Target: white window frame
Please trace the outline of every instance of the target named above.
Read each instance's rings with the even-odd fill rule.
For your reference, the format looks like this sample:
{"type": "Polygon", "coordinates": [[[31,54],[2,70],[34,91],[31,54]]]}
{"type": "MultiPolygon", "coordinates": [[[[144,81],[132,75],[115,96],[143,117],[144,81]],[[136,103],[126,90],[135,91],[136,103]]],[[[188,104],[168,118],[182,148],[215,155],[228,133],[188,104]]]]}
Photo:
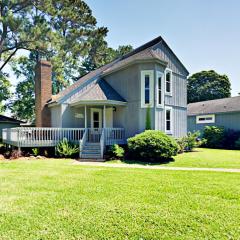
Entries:
{"type": "Polygon", "coordinates": [[[171,96],[172,96],[173,78],[172,70],[168,68],[166,68],[165,71],[165,77],[164,81],[165,87],[165,94],[171,96]],[[170,92],[167,92],[167,83],[166,85],[167,76],[166,78],[167,73],[170,73],[170,92]]]}
{"type": "Polygon", "coordinates": [[[164,94],[165,96],[164,83],[165,81],[164,74],[163,72],[157,71],[156,74],[156,101],[157,99],[156,106],[162,108],[163,108],[164,104],[164,94]],[[159,104],[159,82],[158,80],[160,76],[161,78],[161,104],[159,104]]]}
{"type": "Polygon", "coordinates": [[[213,114],[209,114],[207,115],[200,115],[196,116],[196,123],[199,124],[214,123],[215,123],[215,115],[213,114]],[[200,120],[200,118],[213,118],[210,120],[205,120],[207,119],[203,120],[200,120]]]}
{"type": "Polygon", "coordinates": [[[141,71],[141,106],[142,108],[153,107],[154,103],[154,71],[152,70],[145,70],[141,71]],[[148,75],[149,75],[149,104],[145,104],[145,76],[148,75]]]}
{"type": "Polygon", "coordinates": [[[165,133],[168,134],[173,134],[173,108],[169,106],[168,106],[166,107],[165,108],[165,133]],[[170,110],[170,130],[167,130],[167,116],[166,118],[167,114],[167,110],[170,110]]]}

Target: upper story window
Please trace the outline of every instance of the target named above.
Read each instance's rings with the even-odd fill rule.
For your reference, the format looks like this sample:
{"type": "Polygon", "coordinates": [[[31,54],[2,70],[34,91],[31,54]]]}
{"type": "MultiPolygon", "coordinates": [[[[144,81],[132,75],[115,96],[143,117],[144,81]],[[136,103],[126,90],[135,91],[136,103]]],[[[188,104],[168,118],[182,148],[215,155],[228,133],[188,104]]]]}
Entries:
{"type": "Polygon", "coordinates": [[[165,90],[166,94],[171,95],[172,93],[172,70],[168,69],[166,69],[165,72],[165,90]]]}
{"type": "Polygon", "coordinates": [[[153,71],[151,70],[143,70],[145,71],[141,71],[141,107],[148,107],[148,106],[152,107],[153,105],[153,71]]]}
{"type": "Polygon", "coordinates": [[[156,73],[156,79],[157,87],[156,85],[157,91],[156,93],[157,97],[157,105],[158,107],[162,107],[164,103],[164,86],[163,73],[158,71],[156,73]]]}
{"type": "Polygon", "coordinates": [[[150,77],[147,73],[145,76],[145,80],[144,85],[145,83],[145,88],[144,92],[145,90],[145,95],[144,104],[149,104],[150,102],[150,77]]]}
{"type": "Polygon", "coordinates": [[[213,114],[211,115],[206,115],[196,116],[196,123],[199,124],[211,123],[215,123],[215,115],[213,114]]]}
{"type": "Polygon", "coordinates": [[[172,129],[173,127],[171,126],[173,126],[172,107],[166,107],[165,110],[165,132],[168,134],[172,134],[173,129],[172,129]]]}

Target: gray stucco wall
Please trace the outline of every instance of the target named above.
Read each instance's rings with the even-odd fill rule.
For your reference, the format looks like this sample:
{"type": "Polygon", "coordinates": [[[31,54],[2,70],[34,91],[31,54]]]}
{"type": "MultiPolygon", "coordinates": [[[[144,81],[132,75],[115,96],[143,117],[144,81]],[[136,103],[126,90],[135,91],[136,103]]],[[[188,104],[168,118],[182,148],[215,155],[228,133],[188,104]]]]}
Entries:
{"type": "Polygon", "coordinates": [[[228,113],[219,113],[215,114],[215,123],[200,124],[196,124],[196,116],[188,116],[188,131],[192,131],[191,132],[200,130],[199,131],[203,132],[205,126],[222,126],[226,128],[227,129],[239,130],[240,132],[240,112],[230,112],[228,113]]]}

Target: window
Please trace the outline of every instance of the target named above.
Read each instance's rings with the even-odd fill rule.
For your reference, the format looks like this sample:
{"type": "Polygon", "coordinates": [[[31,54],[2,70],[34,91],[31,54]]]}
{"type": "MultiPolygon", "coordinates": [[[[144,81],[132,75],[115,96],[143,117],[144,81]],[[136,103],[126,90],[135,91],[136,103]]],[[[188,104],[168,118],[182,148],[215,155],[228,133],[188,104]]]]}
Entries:
{"type": "Polygon", "coordinates": [[[149,75],[145,75],[145,95],[144,104],[149,104],[150,102],[150,79],[149,75]]]}
{"type": "Polygon", "coordinates": [[[172,120],[173,122],[172,117],[172,108],[170,107],[166,107],[165,110],[165,132],[169,134],[171,134],[173,129],[172,128],[172,120]]]}
{"type": "Polygon", "coordinates": [[[164,103],[164,94],[163,90],[164,88],[163,73],[162,73],[158,71],[156,73],[156,84],[157,82],[156,86],[157,90],[156,94],[157,98],[157,105],[158,107],[162,107],[164,103]]]}
{"type": "Polygon", "coordinates": [[[144,107],[148,107],[148,106],[152,107],[153,105],[153,71],[149,70],[146,70],[141,72],[141,106],[144,107]]]}
{"type": "Polygon", "coordinates": [[[165,74],[165,87],[166,85],[165,90],[165,92],[170,95],[172,94],[172,71],[170,69],[166,69],[165,74]]]}
{"type": "Polygon", "coordinates": [[[215,123],[215,115],[202,115],[200,116],[196,116],[196,123],[199,124],[211,123],[215,123]]]}

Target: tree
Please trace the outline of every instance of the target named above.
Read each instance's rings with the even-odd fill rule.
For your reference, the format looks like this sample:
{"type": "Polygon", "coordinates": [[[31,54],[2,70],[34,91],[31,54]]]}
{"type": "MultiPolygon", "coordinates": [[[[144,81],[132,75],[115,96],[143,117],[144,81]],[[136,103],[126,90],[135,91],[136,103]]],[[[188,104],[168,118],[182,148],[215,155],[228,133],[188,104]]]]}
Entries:
{"type": "Polygon", "coordinates": [[[221,75],[212,70],[208,71],[202,71],[194,74],[188,78],[187,88],[188,98],[188,103],[217,99],[229,97],[231,96],[231,85],[229,79],[226,75],[221,75]]]}
{"type": "Polygon", "coordinates": [[[11,85],[7,78],[7,75],[0,72],[0,113],[3,113],[5,111],[6,107],[6,104],[5,106],[4,101],[8,100],[8,97],[9,99],[11,92],[10,94],[10,89],[11,85]]]}
{"type": "Polygon", "coordinates": [[[105,37],[107,33],[107,28],[103,27],[96,27],[97,21],[92,15],[92,11],[84,1],[80,0],[70,1],[72,0],[55,0],[40,0],[30,1],[6,0],[0,2],[0,12],[1,16],[0,21],[0,70],[3,70],[7,63],[11,62],[14,56],[18,50],[23,49],[33,52],[37,52],[52,62],[53,66],[56,93],[73,81],[79,78],[79,74],[82,59],[88,55],[88,50],[91,46],[91,38],[105,37]]]}
{"type": "Polygon", "coordinates": [[[1,72],[9,61],[10,62],[18,50],[23,49],[32,51],[36,50],[40,51],[42,50],[46,50],[48,41],[50,38],[51,31],[47,23],[47,20],[44,14],[40,13],[38,9],[43,3],[43,1],[33,1],[27,0],[23,1],[15,0],[5,0],[0,2],[0,16],[1,14],[0,23],[0,59],[1,63],[0,70],[1,72]]]}
{"type": "Polygon", "coordinates": [[[87,73],[100,67],[128,53],[134,49],[131,45],[124,45],[120,46],[116,49],[110,48],[107,43],[104,39],[105,38],[98,38],[96,39],[92,39],[91,47],[88,55],[84,60],[82,64],[82,69],[81,73],[82,75],[87,73]]]}
{"type": "Polygon", "coordinates": [[[12,68],[14,72],[18,79],[21,79],[19,83],[17,84],[16,89],[14,96],[14,98],[9,105],[9,106],[14,117],[18,119],[24,120],[26,121],[33,122],[35,119],[35,96],[34,87],[35,83],[34,76],[35,76],[34,72],[36,61],[35,62],[36,57],[34,53],[30,53],[29,57],[21,57],[15,60],[12,64],[12,68]]]}

